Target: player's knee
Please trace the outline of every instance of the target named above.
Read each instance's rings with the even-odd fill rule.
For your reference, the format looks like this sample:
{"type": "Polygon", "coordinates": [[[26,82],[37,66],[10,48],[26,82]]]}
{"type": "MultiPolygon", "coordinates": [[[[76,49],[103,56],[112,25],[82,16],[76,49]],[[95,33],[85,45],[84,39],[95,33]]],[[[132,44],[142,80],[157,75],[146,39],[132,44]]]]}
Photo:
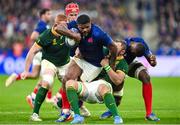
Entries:
{"type": "Polygon", "coordinates": [[[63,79],[63,83],[67,84],[65,83],[70,80],[75,80],[73,76],[73,73],[69,73],[65,75],[63,79]]]}
{"type": "Polygon", "coordinates": [[[103,97],[106,93],[110,93],[111,91],[110,87],[108,85],[104,84],[100,84],[98,88],[98,90],[99,94],[103,97]]]}
{"type": "Polygon", "coordinates": [[[45,88],[49,90],[51,87],[49,83],[45,81],[42,81],[42,83],[41,87],[45,88]]]}
{"type": "Polygon", "coordinates": [[[69,69],[65,76],[64,77],[64,82],[67,82],[69,80],[77,80],[79,76],[80,76],[82,72],[80,68],[76,63],[72,61],[72,65],[70,65],[69,69]]]}
{"type": "Polygon", "coordinates": [[[53,76],[49,74],[46,74],[42,76],[42,79],[43,83],[47,83],[49,87],[50,86],[52,85],[54,81],[54,77],[53,76]]]}
{"type": "Polygon", "coordinates": [[[140,80],[144,83],[149,83],[150,81],[150,76],[147,72],[146,70],[142,70],[139,74],[139,80],[140,80]]]}
{"type": "Polygon", "coordinates": [[[72,88],[77,89],[78,87],[76,86],[78,86],[76,81],[74,80],[68,80],[66,83],[66,88],[72,88]]]}

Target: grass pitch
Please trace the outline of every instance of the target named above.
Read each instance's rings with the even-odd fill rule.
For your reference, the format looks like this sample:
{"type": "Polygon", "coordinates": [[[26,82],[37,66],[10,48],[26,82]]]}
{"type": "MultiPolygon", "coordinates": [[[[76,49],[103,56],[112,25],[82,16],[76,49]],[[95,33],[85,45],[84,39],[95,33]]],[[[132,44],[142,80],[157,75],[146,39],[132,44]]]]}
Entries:
{"type": "MultiPolygon", "coordinates": [[[[158,117],[162,120],[158,122],[152,122],[144,120],[145,111],[144,106],[143,97],[142,99],[141,83],[137,80],[131,78],[127,78],[125,84],[124,95],[121,106],[118,108],[123,119],[125,124],[180,124],[180,78],[152,78],[153,88],[153,111],[158,117]]],[[[55,123],[55,121],[58,117],[58,111],[53,108],[51,104],[43,103],[40,112],[40,117],[44,120],[41,122],[33,122],[29,121],[29,118],[32,113],[32,110],[26,102],[25,97],[32,92],[33,88],[36,84],[36,80],[24,80],[18,81],[14,84],[6,89],[4,83],[7,76],[0,76],[0,124],[61,124],[63,123],[55,123]]],[[[106,110],[105,104],[85,104],[92,114],[91,117],[85,118],[85,124],[113,124],[113,119],[111,118],[104,120],[99,120],[99,117],[102,112],[106,110]]],[[[60,86],[59,82],[56,80],[54,85],[53,92],[55,94],[60,86]]],[[[69,122],[65,122],[64,124],[69,124],[69,122]]]]}

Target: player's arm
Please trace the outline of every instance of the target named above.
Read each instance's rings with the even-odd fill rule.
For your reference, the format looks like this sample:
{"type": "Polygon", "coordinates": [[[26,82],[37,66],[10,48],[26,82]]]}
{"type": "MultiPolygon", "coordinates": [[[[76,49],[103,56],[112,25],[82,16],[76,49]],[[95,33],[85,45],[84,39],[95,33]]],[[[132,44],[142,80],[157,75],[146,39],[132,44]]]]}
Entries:
{"type": "Polygon", "coordinates": [[[46,26],[42,25],[39,23],[37,25],[31,34],[30,38],[33,43],[34,43],[34,42],[39,36],[42,32],[46,30],[46,26]]]}
{"type": "Polygon", "coordinates": [[[152,54],[148,54],[150,55],[145,56],[150,65],[154,67],[157,65],[156,56],[152,54]]]}
{"type": "Polygon", "coordinates": [[[30,37],[31,41],[35,41],[39,36],[39,32],[35,31],[33,31],[30,37]]]}
{"type": "Polygon", "coordinates": [[[147,60],[151,66],[155,67],[157,65],[156,56],[152,54],[152,53],[149,48],[149,47],[145,41],[141,38],[141,40],[142,42],[145,47],[145,54],[144,55],[147,60]]]}
{"type": "Polygon", "coordinates": [[[145,49],[144,57],[146,58],[150,65],[154,67],[155,66],[157,65],[156,58],[156,56],[152,54],[152,53],[149,47],[143,38],[139,37],[133,37],[131,38],[133,42],[134,41],[137,42],[135,41],[142,43],[144,45],[145,49]]]}
{"type": "Polygon", "coordinates": [[[110,59],[110,64],[113,68],[114,70],[116,55],[117,57],[117,47],[113,41],[112,43],[108,45],[108,48],[111,54],[110,59]]]}
{"type": "Polygon", "coordinates": [[[25,71],[27,71],[28,72],[31,64],[34,56],[38,51],[42,49],[42,47],[35,42],[29,51],[26,57],[25,64],[25,71]]]}
{"type": "Polygon", "coordinates": [[[119,85],[122,84],[125,78],[125,73],[124,72],[120,70],[114,71],[109,65],[109,59],[105,58],[101,61],[102,68],[103,67],[109,76],[112,81],[115,85],[119,85]]]}
{"type": "Polygon", "coordinates": [[[67,26],[60,24],[58,25],[56,25],[54,26],[54,30],[58,33],[66,36],[70,38],[75,40],[76,42],[80,42],[81,38],[81,37],[80,33],[77,33],[72,31],[67,28],[67,26]]]}
{"type": "Polygon", "coordinates": [[[107,47],[109,50],[111,56],[110,57],[110,65],[114,70],[116,55],[117,57],[117,47],[115,43],[110,36],[106,33],[102,31],[101,34],[101,40],[103,41],[103,45],[107,47]]]}
{"type": "Polygon", "coordinates": [[[27,76],[29,72],[30,66],[32,62],[33,58],[38,51],[42,49],[42,47],[40,46],[35,42],[31,48],[30,49],[26,57],[25,63],[25,67],[24,71],[21,75],[21,76],[24,80],[27,76]]]}

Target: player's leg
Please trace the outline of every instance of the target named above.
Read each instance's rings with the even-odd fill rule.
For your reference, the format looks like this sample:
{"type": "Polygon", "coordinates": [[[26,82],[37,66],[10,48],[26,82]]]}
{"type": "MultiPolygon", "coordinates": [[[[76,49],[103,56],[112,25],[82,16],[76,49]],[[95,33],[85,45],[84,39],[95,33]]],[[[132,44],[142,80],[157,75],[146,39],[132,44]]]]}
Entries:
{"type": "MultiPolygon", "coordinates": [[[[53,107],[54,107],[60,112],[61,112],[62,106],[62,97],[59,91],[61,91],[61,89],[56,93],[55,97],[54,95],[52,101],[53,99],[53,107]]],[[[81,100],[79,100],[79,102],[80,114],[85,117],[89,117],[91,114],[87,108],[83,105],[83,101],[81,100]]]]}
{"type": "MultiPolygon", "coordinates": [[[[16,81],[21,80],[21,74],[18,74],[14,73],[10,75],[7,79],[5,83],[6,87],[8,87],[14,83],[16,81]]],[[[32,73],[29,73],[27,77],[29,80],[29,78],[34,79],[38,77],[39,76],[40,66],[41,65],[37,65],[33,66],[33,68],[32,73]]]]}
{"type": "Polygon", "coordinates": [[[53,103],[52,102],[53,106],[53,107],[57,109],[59,113],[60,112],[61,114],[62,104],[62,96],[59,91],[52,97],[53,103]]]}
{"type": "MultiPolygon", "coordinates": [[[[112,84],[113,92],[113,94],[117,107],[121,104],[121,101],[123,96],[123,92],[124,82],[123,83],[117,86],[118,85],[112,84]]],[[[108,118],[112,116],[112,114],[110,110],[108,110],[103,113],[102,114],[100,117],[100,119],[104,119],[108,118]]]]}
{"type": "Polygon", "coordinates": [[[99,80],[103,82],[98,86],[98,92],[101,98],[103,98],[103,100],[106,106],[112,114],[114,118],[114,123],[116,124],[123,123],[123,121],[119,114],[116,103],[115,104],[115,100],[113,96],[112,91],[111,85],[102,80],[99,80]]]}
{"type": "Polygon", "coordinates": [[[41,105],[45,99],[47,93],[50,88],[51,88],[54,81],[54,77],[56,72],[56,67],[50,62],[46,60],[43,60],[42,63],[42,75],[41,86],[38,91],[35,99],[35,102],[32,117],[31,115],[31,120],[34,121],[42,121],[39,117],[39,112],[41,105]]]}
{"type": "MultiPolygon", "coordinates": [[[[93,65],[82,59],[81,60],[77,58],[74,58],[74,59],[78,65],[83,71],[83,72],[80,77],[80,81],[89,82],[90,82],[98,76],[102,69],[100,68],[102,67],[97,67],[93,65]]],[[[82,115],[86,117],[90,116],[91,114],[88,110],[83,104],[80,108],[81,114],[82,115]]]]}
{"type": "MultiPolygon", "coordinates": [[[[33,64],[32,71],[28,76],[28,78],[35,78],[39,77],[41,68],[41,63],[42,59],[41,61],[42,57],[42,52],[37,52],[39,53],[36,53],[35,57],[33,59],[33,64]]],[[[37,84],[34,88],[34,89],[32,93],[26,96],[26,100],[30,107],[33,108],[34,108],[34,101],[39,88],[41,85],[41,79],[39,79],[37,84]]]]}
{"type": "MultiPolygon", "coordinates": [[[[40,67],[41,69],[40,64],[41,64],[42,52],[38,52],[33,59],[33,67],[32,72],[28,74],[27,78],[30,78],[34,79],[38,77],[40,72],[40,67]]],[[[18,74],[14,73],[10,75],[7,79],[5,83],[6,87],[7,87],[14,83],[15,81],[20,80],[21,80],[21,74],[18,74]]]]}
{"type": "MultiPolygon", "coordinates": [[[[29,75],[28,78],[36,78],[40,76],[41,65],[42,57],[42,52],[38,52],[38,54],[37,52],[33,59],[33,66],[32,71],[29,75]]],[[[41,86],[41,82],[40,84],[41,79],[39,79],[38,83],[35,87],[33,91],[33,94],[36,95],[40,86],[41,86]]]]}
{"type": "Polygon", "coordinates": [[[77,76],[80,76],[82,71],[81,70],[79,66],[72,60],[69,65],[67,69],[66,70],[65,76],[64,77],[62,81],[62,88],[60,89],[60,93],[62,97],[62,112],[58,121],[59,122],[63,122],[69,119],[70,113],[70,105],[67,98],[65,86],[66,82],[67,81],[73,79],[71,80],[75,80],[79,77],[77,76]]]}
{"type": "Polygon", "coordinates": [[[144,69],[140,71],[138,77],[139,79],[142,83],[142,93],[145,105],[146,111],[146,119],[152,121],[157,121],[161,120],[152,112],[152,84],[150,80],[150,77],[146,69],[144,69]]]}
{"type": "Polygon", "coordinates": [[[129,65],[129,68],[128,75],[141,81],[142,83],[142,93],[144,101],[146,112],[146,119],[152,121],[159,121],[160,119],[155,116],[152,112],[152,85],[150,79],[150,77],[148,73],[146,68],[139,62],[136,61],[134,62],[129,65]]]}
{"type": "Polygon", "coordinates": [[[41,84],[41,79],[39,79],[37,84],[34,89],[33,92],[30,92],[32,93],[26,96],[26,100],[30,107],[33,108],[34,108],[34,104],[35,98],[39,88],[40,88],[41,84]]]}
{"type": "Polygon", "coordinates": [[[73,79],[71,80],[75,80],[79,77],[77,76],[80,76],[81,72],[82,72],[80,68],[77,64],[75,64],[77,63],[72,60],[63,79],[63,80],[62,84],[63,82],[62,87],[60,90],[60,94],[62,95],[62,108],[63,110],[68,109],[70,109],[70,106],[67,99],[66,93],[65,89],[66,91],[65,87],[66,81],[70,80],[73,79]]]}
{"type": "Polygon", "coordinates": [[[5,86],[8,87],[14,83],[16,81],[21,79],[21,74],[13,73],[6,79],[5,86]]]}
{"type": "MultiPolygon", "coordinates": [[[[80,116],[79,104],[78,101],[79,101],[78,97],[78,93],[82,91],[82,84],[78,84],[78,82],[74,80],[70,80],[66,82],[66,88],[68,100],[69,101],[74,112],[75,113],[74,118],[74,120],[70,123],[74,124],[81,123],[85,120],[84,119],[82,116],[80,116]]],[[[61,116],[57,121],[58,122],[62,122],[61,116]]]]}
{"type": "Polygon", "coordinates": [[[46,99],[47,104],[48,103],[52,103],[53,102],[52,93],[52,89],[50,88],[47,94],[46,99]]]}

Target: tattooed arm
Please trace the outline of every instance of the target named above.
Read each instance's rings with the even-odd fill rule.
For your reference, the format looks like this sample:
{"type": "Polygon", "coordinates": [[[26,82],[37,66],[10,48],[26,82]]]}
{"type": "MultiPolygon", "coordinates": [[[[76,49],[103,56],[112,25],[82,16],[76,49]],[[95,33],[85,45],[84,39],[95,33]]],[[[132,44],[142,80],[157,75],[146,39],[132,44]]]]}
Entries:
{"type": "Polygon", "coordinates": [[[68,29],[66,25],[65,25],[59,24],[61,25],[54,25],[54,30],[58,33],[66,36],[72,39],[73,39],[78,42],[81,40],[81,37],[80,33],[77,33],[72,31],[68,29]]]}

